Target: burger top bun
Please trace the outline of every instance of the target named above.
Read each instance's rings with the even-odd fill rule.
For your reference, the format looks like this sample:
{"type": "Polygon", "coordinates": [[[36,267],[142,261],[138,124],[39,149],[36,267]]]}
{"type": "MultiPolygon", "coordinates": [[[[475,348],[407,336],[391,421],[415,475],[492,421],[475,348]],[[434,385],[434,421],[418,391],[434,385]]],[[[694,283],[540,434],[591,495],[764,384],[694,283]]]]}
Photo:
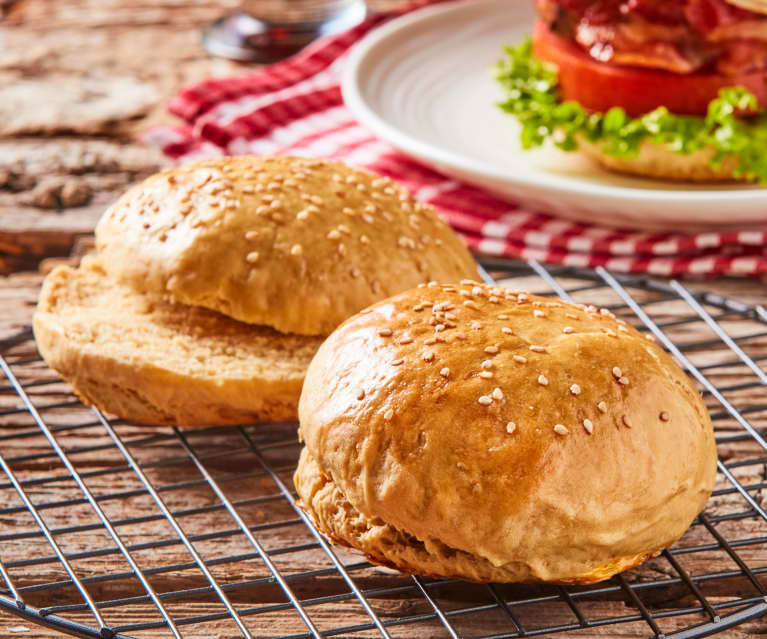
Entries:
{"type": "MultiPolygon", "coordinates": [[[[448,548],[504,568],[505,581],[593,581],[605,578],[670,545],[683,534],[709,497],[717,469],[712,425],[701,397],[674,361],[663,350],[610,313],[470,282],[454,286],[432,285],[415,289],[377,304],[345,322],[323,343],[309,368],[299,404],[300,428],[308,455],[348,501],[347,516],[359,514],[372,528],[386,524],[426,548],[448,548]]],[[[462,574],[455,567],[438,570],[431,566],[432,574],[462,574]]]]}
{"type": "Polygon", "coordinates": [[[174,168],[151,177],[127,192],[105,213],[96,230],[97,248],[110,275],[140,291],[159,293],[177,302],[210,308],[241,321],[271,326],[282,332],[312,335],[327,334],[347,317],[375,301],[430,280],[451,281],[476,276],[476,267],[467,249],[449,227],[439,219],[432,208],[419,203],[389,180],[333,162],[289,157],[234,157],[209,160],[174,168]]]}

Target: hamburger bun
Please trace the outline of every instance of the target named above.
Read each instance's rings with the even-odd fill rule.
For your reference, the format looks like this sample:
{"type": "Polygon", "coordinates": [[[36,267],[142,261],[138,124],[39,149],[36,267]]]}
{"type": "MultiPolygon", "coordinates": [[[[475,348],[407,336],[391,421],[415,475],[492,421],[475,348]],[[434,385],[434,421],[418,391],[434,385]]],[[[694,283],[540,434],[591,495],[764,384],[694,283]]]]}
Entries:
{"type": "Polygon", "coordinates": [[[603,580],[660,552],[683,534],[711,494],[716,472],[716,450],[710,418],[698,392],[668,354],[610,313],[465,281],[461,285],[420,287],[379,303],[345,322],[323,343],[308,370],[299,405],[300,433],[306,444],[294,479],[302,505],[329,538],[363,552],[371,561],[406,571],[484,581],[587,583],[603,580]]]}
{"type": "Polygon", "coordinates": [[[108,210],[96,228],[96,242],[108,274],[140,291],[165,296],[179,303],[209,308],[244,322],[270,326],[284,333],[325,336],[346,318],[376,301],[431,280],[448,282],[476,276],[476,265],[463,243],[431,208],[420,203],[390,180],[334,162],[290,157],[243,157],[205,160],[156,174],[130,190],[108,210]]]}
{"type": "Polygon", "coordinates": [[[267,327],[248,325],[203,308],[171,303],[159,296],[141,293],[109,279],[98,259],[88,256],[77,270],[62,265],[53,270],[44,281],[33,323],[38,349],[47,363],[69,381],[79,398],[107,412],[139,423],[202,426],[294,419],[305,371],[322,338],[281,334],[267,327]]]}
{"type": "Polygon", "coordinates": [[[629,158],[619,157],[605,153],[599,145],[580,139],[578,145],[578,150],[603,167],[615,172],[672,181],[702,182],[723,182],[748,181],[747,178],[738,178],[733,175],[738,163],[737,157],[728,157],[717,167],[711,165],[710,160],[714,154],[714,149],[705,149],[688,154],[676,153],[663,145],[644,140],[641,145],[637,156],[629,158]]]}

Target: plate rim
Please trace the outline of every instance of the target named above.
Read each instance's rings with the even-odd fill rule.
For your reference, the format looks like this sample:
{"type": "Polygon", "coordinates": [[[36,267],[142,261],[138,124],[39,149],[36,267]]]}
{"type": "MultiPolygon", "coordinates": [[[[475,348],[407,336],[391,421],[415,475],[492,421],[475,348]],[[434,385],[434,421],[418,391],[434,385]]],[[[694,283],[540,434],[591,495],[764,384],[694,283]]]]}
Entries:
{"type": "Polygon", "coordinates": [[[361,89],[360,71],[370,55],[387,40],[405,30],[447,14],[478,11],[483,6],[497,6],[504,0],[453,0],[420,8],[410,13],[395,18],[370,32],[352,47],[341,75],[341,89],[344,103],[358,121],[378,137],[408,154],[457,170],[469,172],[480,177],[503,181],[514,187],[531,187],[547,191],[549,195],[591,197],[606,202],[623,202],[640,199],[647,203],[658,202],[686,204],[729,205],[740,203],[767,204],[767,189],[759,188],[688,190],[679,188],[651,189],[637,187],[608,185],[582,181],[576,178],[542,174],[531,175],[520,178],[493,165],[431,144],[402,131],[379,115],[364,98],[361,89]]]}

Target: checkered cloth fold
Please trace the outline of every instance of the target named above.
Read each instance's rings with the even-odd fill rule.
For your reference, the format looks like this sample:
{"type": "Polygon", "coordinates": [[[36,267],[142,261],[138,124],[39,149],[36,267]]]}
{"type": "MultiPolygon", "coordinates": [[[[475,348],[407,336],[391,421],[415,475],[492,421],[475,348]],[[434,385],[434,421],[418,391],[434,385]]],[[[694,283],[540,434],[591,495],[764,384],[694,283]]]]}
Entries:
{"type": "Polygon", "coordinates": [[[582,267],[603,266],[615,272],[644,273],[675,277],[736,275],[761,276],[767,272],[767,210],[764,230],[713,232],[689,234],[623,231],[558,219],[542,211],[527,210],[516,203],[449,178],[417,162],[384,143],[355,121],[343,103],[339,82],[348,49],[375,27],[409,9],[372,17],[352,30],[318,41],[290,59],[242,76],[210,79],[184,89],[171,102],[168,109],[183,121],[178,127],[149,130],[145,139],[179,162],[227,154],[288,154],[329,157],[369,169],[400,182],[420,199],[435,206],[473,249],[486,254],[582,267]]]}

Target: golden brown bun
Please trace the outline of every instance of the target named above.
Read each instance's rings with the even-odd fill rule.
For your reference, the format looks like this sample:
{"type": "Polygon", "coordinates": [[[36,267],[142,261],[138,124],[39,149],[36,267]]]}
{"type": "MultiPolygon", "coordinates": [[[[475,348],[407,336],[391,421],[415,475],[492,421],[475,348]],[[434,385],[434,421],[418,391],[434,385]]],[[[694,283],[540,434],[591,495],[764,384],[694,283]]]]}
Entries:
{"type": "Polygon", "coordinates": [[[405,570],[480,580],[586,582],[603,579],[665,548],[681,536],[709,497],[716,472],[715,444],[710,419],[700,397],[685,375],[662,349],[607,313],[481,285],[421,287],[380,303],[344,323],[323,344],[309,367],[298,410],[306,448],[295,481],[303,505],[330,537],[361,550],[372,559],[405,570]]]}
{"type": "Polygon", "coordinates": [[[431,279],[447,282],[476,276],[476,267],[466,247],[430,207],[422,205],[389,180],[333,162],[300,158],[256,156],[212,159],[176,168],[154,175],[129,191],[108,210],[96,229],[97,246],[111,275],[141,290],[169,296],[177,302],[210,308],[245,322],[271,326],[287,334],[326,335],[349,316],[372,303],[431,279]]]}
{"type": "Polygon", "coordinates": [[[108,279],[97,259],[86,258],[80,268],[57,267],[45,279],[34,320],[34,331],[39,351],[48,364],[69,381],[81,399],[115,415],[141,423],[201,426],[295,419],[297,403],[305,371],[322,338],[278,334],[272,329],[244,324],[209,310],[170,303],[157,296],[142,294],[108,279]]]}
{"type": "Polygon", "coordinates": [[[686,155],[673,152],[661,145],[646,141],[641,144],[638,156],[631,158],[616,157],[603,152],[598,145],[580,139],[579,150],[603,167],[616,172],[667,180],[695,182],[724,182],[745,181],[745,178],[737,178],[732,175],[739,161],[733,157],[726,158],[719,167],[712,167],[709,161],[714,152],[707,149],[686,155]]]}

